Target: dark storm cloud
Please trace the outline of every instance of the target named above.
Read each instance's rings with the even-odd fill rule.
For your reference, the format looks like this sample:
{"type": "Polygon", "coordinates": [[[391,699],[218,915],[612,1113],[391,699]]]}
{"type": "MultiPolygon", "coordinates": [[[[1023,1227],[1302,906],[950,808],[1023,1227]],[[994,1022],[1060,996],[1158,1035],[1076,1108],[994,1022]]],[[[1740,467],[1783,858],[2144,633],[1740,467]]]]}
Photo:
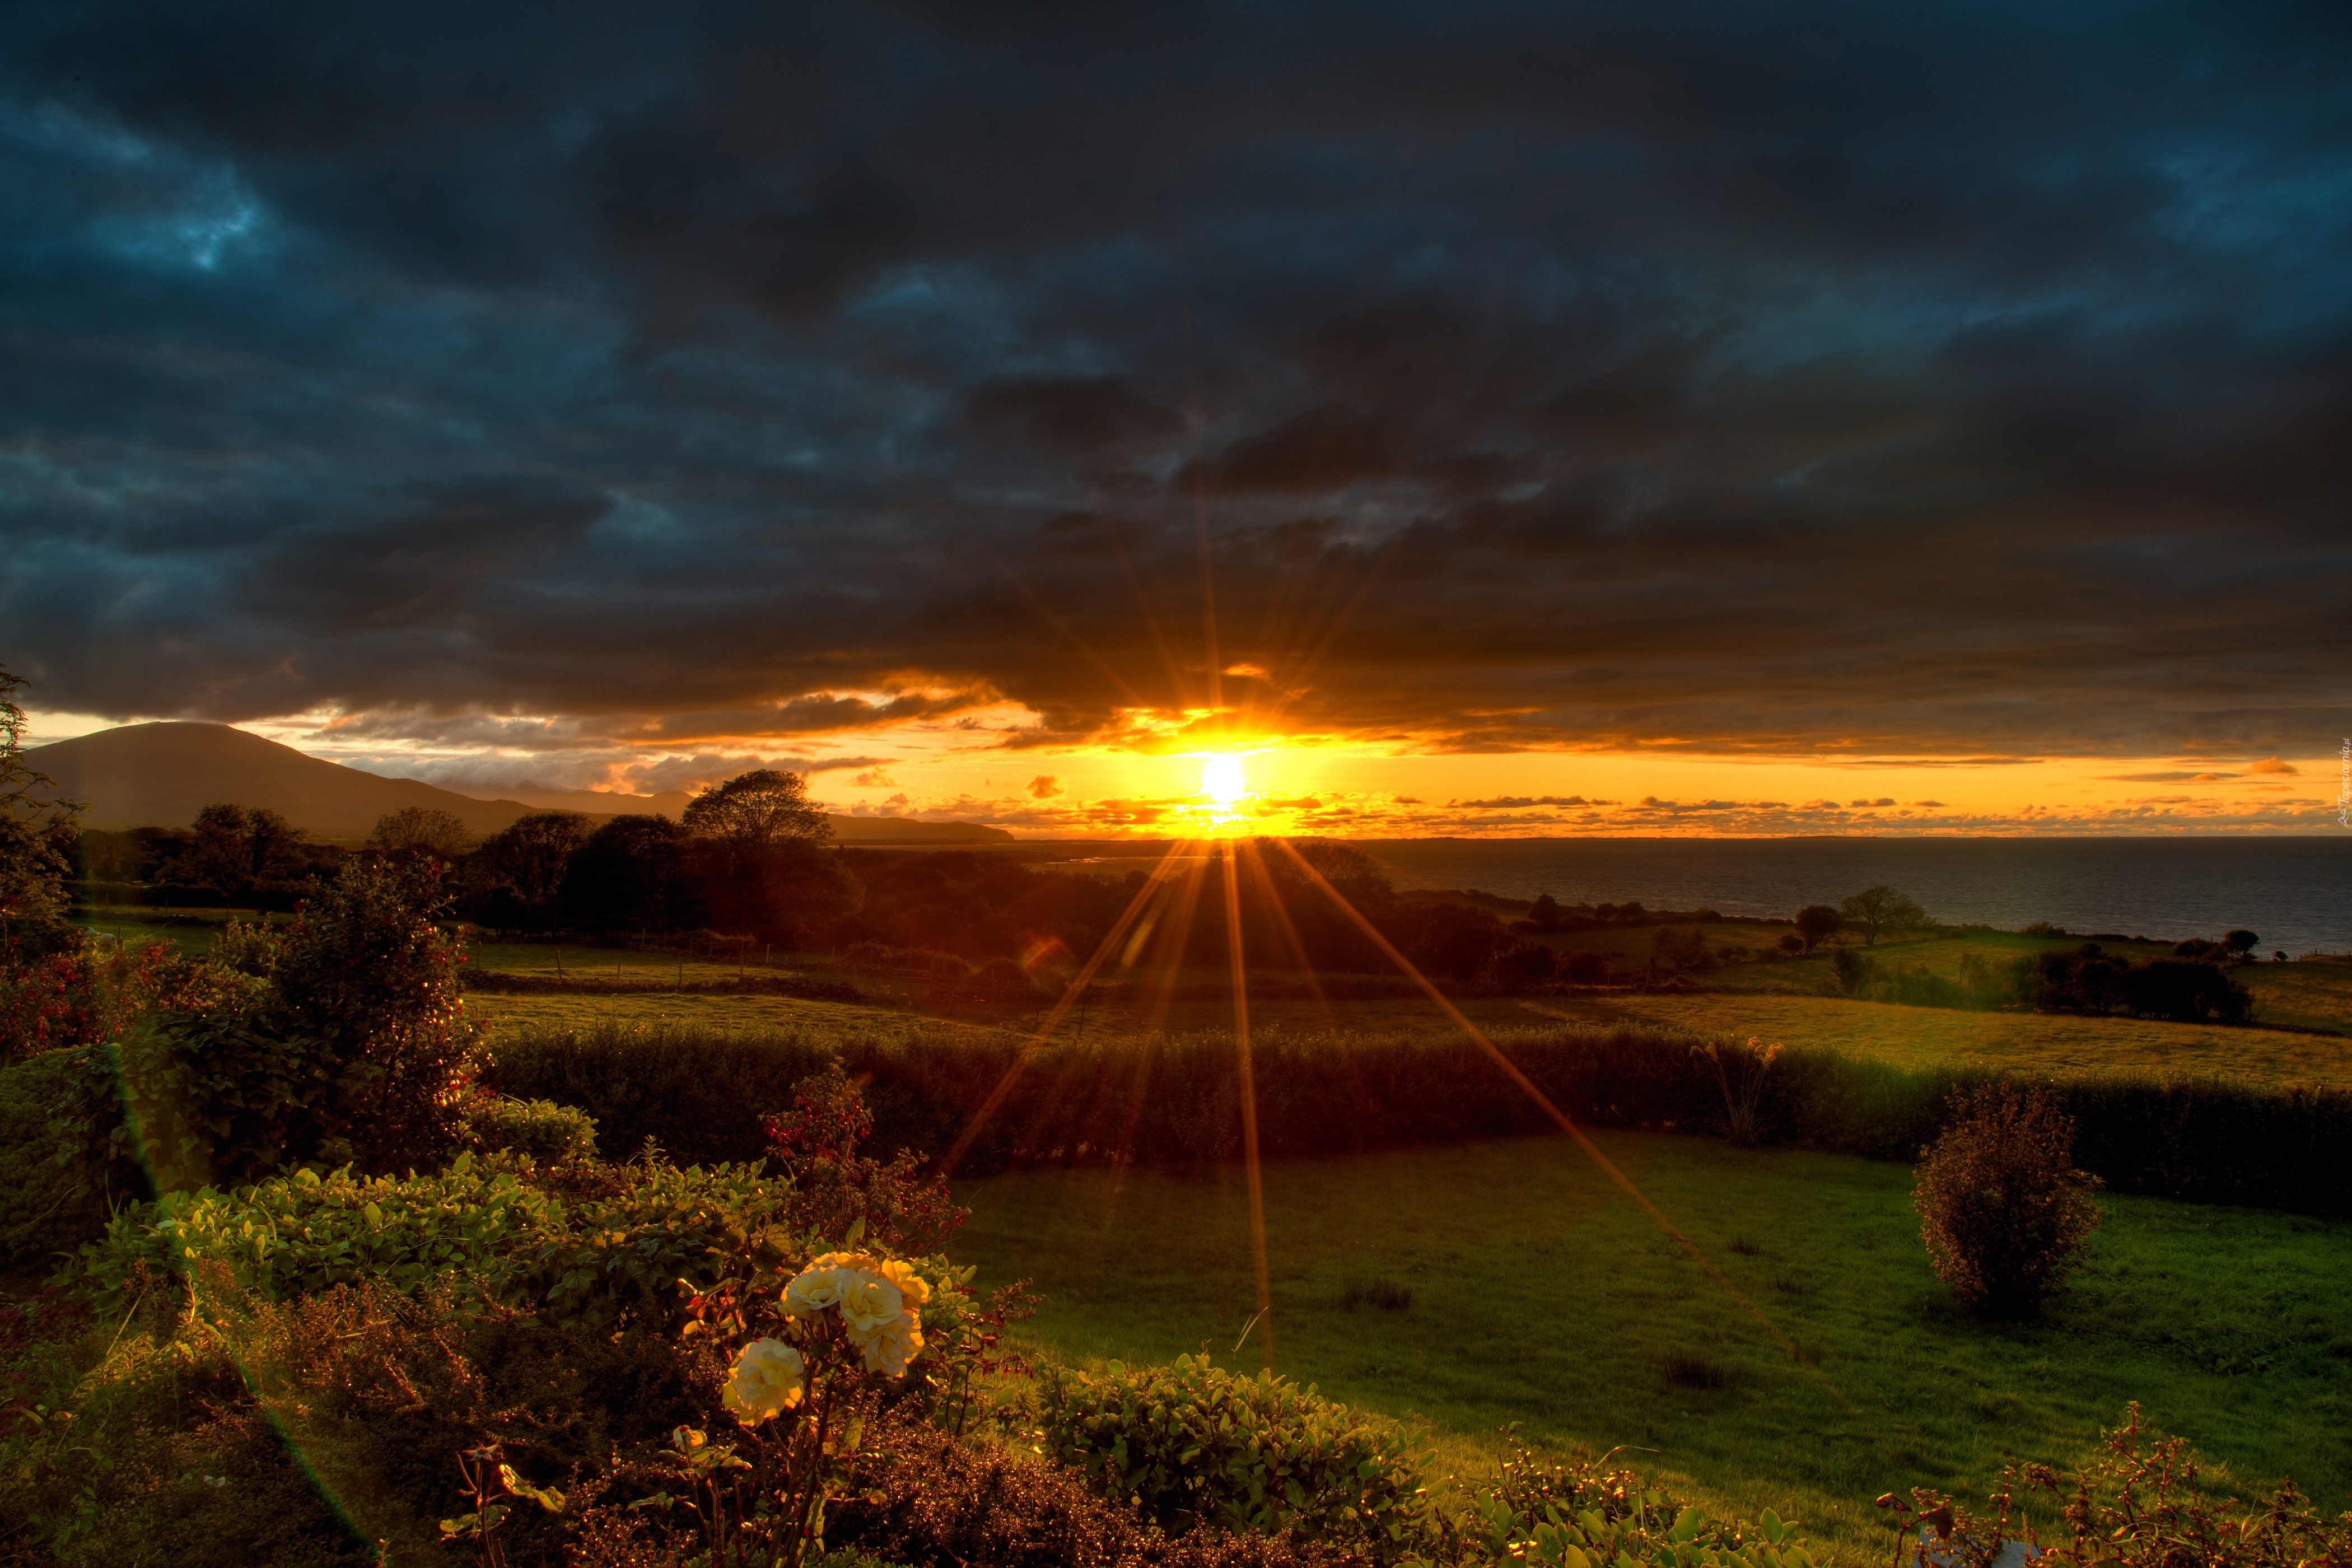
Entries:
{"type": "Polygon", "coordinates": [[[734,8],[618,16],[548,7],[21,6],[0,25],[0,655],[54,708],[244,719],[332,705],[416,726],[561,716],[582,733],[686,744],[939,719],[1000,699],[1035,710],[1030,746],[1117,732],[1122,708],[1234,706],[1297,728],[1480,751],[1575,743],[1973,757],[2070,751],[2268,752],[2336,731],[2352,664],[2344,522],[2352,484],[2352,36],[2331,8],[1749,7],[1631,7],[734,8]],[[1213,647],[1195,547],[1205,531],[1215,570],[1213,647]]]}

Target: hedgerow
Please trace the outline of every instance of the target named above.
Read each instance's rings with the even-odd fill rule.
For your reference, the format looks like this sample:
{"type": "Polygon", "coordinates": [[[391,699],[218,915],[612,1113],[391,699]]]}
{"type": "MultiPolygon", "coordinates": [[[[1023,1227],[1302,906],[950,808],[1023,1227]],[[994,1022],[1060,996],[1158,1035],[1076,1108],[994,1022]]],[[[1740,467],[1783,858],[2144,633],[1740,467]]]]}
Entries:
{"type": "MultiPolygon", "coordinates": [[[[966,1149],[958,1170],[974,1175],[1028,1163],[1209,1163],[1239,1156],[1239,1083],[1230,1038],[1217,1035],[1052,1045],[1026,1058],[1019,1039],[942,1030],[915,1041],[815,1027],[774,1037],[605,1027],[525,1033],[500,1045],[484,1080],[502,1092],[587,1107],[616,1152],[646,1135],[701,1161],[753,1159],[766,1151],[761,1117],[787,1109],[790,1084],[831,1064],[865,1082],[879,1148],[966,1149]],[[1008,1081],[992,1113],[976,1126],[977,1113],[1008,1081]]],[[[1759,1049],[1721,1042],[1711,1058],[1697,1037],[1671,1030],[1566,1028],[1499,1033],[1498,1048],[1559,1108],[1584,1124],[1732,1135],[1736,1112],[1754,1140],[1911,1163],[1944,1129],[1955,1097],[2001,1079],[1995,1071],[1958,1068],[1916,1069],[1818,1050],[1785,1050],[1766,1071],[1759,1049]],[[1727,1105],[1718,1063],[1745,1081],[1760,1073],[1751,1102],[1727,1105]]],[[[2047,1085],[2060,1110],[2076,1123],[2075,1160],[2113,1191],[2327,1215],[2352,1213],[2352,1090],[2323,1087],[2274,1089],[2216,1080],[2098,1076],[2047,1085]]],[[[1552,1131],[1549,1118],[1473,1043],[1351,1033],[1261,1034],[1254,1047],[1260,1148],[1270,1158],[1351,1153],[1552,1131]]]]}

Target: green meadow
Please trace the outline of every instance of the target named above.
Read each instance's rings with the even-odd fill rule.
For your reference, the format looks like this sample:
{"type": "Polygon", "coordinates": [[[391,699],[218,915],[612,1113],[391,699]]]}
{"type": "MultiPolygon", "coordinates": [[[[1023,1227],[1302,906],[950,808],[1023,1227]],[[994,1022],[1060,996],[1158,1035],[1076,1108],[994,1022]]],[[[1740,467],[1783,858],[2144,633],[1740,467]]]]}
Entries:
{"type": "MultiPolygon", "coordinates": [[[[2210,1488],[2242,1496],[2289,1476],[2330,1509],[2352,1495],[2352,1222],[2105,1193],[2090,1263],[2037,1321],[1993,1324],[1966,1315],[1927,1268],[1906,1164],[1791,1149],[1740,1150],[1709,1138],[1601,1130],[1593,1144],[1656,1208],[1648,1213],[1573,1142],[1549,1134],[1267,1163],[1264,1171],[1275,1367],[1331,1397],[1428,1430],[1443,1473],[1473,1486],[1491,1477],[1508,1425],[1546,1445],[1620,1456],[1725,1512],[1794,1514],[1838,1564],[1866,1564],[1886,1550],[1871,1498],[1916,1484],[1980,1498],[2011,1462],[2080,1463],[2136,1400],[2154,1425],[2198,1446],[2210,1488]]],[[[1962,1065],[2035,1078],[2217,1077],[2263,1087],[2352,1082],[2352,964],[2263,964],[2236,972],[2263,1002],[2259,1028],[1899,1006],[1831,994],[1826,960],[1773,958],[1704,970],[1688,988],[1465,996],[1462,1010],[1507,1047],[1566,1022],[1783,1043],[1917,1069],[1962,1065]]],[[[1241,1168],[1034,1166],[957,1183],[972,1217],[950,1249],[987,1287],[1030,1279],[1041,1307],[1015,1333],[1024,1352],[1074,1363],[1155,1362],[1204,1351],[1230,1368],[1258,1366],[1250,1217],[1241,1168]]],[[[724,990],[748,973],[856,982],[822,955],[767,952],[750,962],[617,947],[482,942],[466,952],[471,971],[526,981],[523,990],[473,989],[464,1003],[492,1045],[619,1025],[825,1048],[856,1041],[921,1055],[964,1041],[999,1050],[1024,1036],[1051,1001],[1044,994],[950,1020],[909,1007],[724,990]]],[[[1423,1000],[1391,994],[1327,1001],[1292,977],[1275,976],[1250,1013],[1260,1039],[1439,1041],[1456,1026],[1423,1000]]],[[[1204,973],[1162,1005],[1129,989],[1089,999],[1057,1032],[1116,1052],[1153,1025],[1197,1042],[1232,1026],[1231,1005],[1204,973]]],[[[2064,943],[1976,933],[1879,945],[1880,956],[1952,973],[1971,950],[1993,957],[2064,943]]],[[[91,923],[202,952],[219,914],[161,924],[112,910],[91,923]]],[[[1633,966],[1652,933],[1610,930],[1561,940],[1602,944],[1633,966]]],[[[1778,931],[1727,923],[1709,940],[1735,950],[1778,931]]]]}
{"type": "MultiPolygon", "coordinates": [[[[1565,1139],[1507,1139],[1366,1156],[1269,1163],[1265,1181],[1276,1368],[1349,1403],[1429,1427],[1446,1468],[1475,1480],[1499,1458],[1498,1427],[1596,1452],[1616,1447],[1734,1512],[1794,1508],[1851,1563],[1884,1551],[1870,1498],[1914,1483],[1980,1496],[2011,1461],[2080,1462],[2134,1401],[2206,1455],[2212,1486],[2238,1492],[2289,1476],[2323,1500],[2352,1494],[2352,1224],[2108,1194],[2090,1266],[2038,1322],[1990,1324],[1961,1313],[1927,1266],[1905,1164],[1629,1131],[1599,1131],[1594,1140],[1696,1250],[1697,1261],[1565,1139]]],[[[1808,959],[1725,965],[1687,993],[1468,998],[1464,1011],[1496,1034],[1518,1033],[1550,1017],[1782,1041],[1916,1068],[1959,1063],[2049,1078],[2124,1073],[2232,1078],[2267,1084],[2352,1082],[2352,968],[2305,963],[2240,970],[2273,1012],[2291,998],[2305,1030],[1912,1008],[1821,994],[1826,965],[1808,959]]],[[[1208,1350],[1224,1365],[1256,1366],[1248,1209],[1238,1168],[1033,1169],[959,1184],[974,1214],[957,1247],[989,1284],[1029,1278],[1043,1298],[1024,1342],[1062,1360],[1150,1362],[1208,1350]]],[[[865,1033],[914,1014],[848,1004],[726,994],[470,996],[467,1005],[499,1031],[612,1021],[865,1033]]],[[[1423,1001],[1334,1001],[1281,994],[1252,1004],[1260,1035],[1338,1030],[1436,1038],[1454,1027],[1423,1001]]],[[[1962,952],[2054,945],[1998,936],[1881,945],[1882,954],[1955,970],[1962,952]]],[[[1164,1009],[1171,1031],[1230,1026],[1230,1003],[1192,994],[1164,1009]]],[[[1136,1016],[1112,1005],[1096,1012],[1092,1037],[1115,1041],[1136,1016]]],[[[484,949],[502,970],[551,965],[547,952],[484,949]]],[[[996,1027],[1017,1033],[1033,1015],[1005,1016],[996,1027]]],[[[621,954],[614,969],[656,967],[621,954]]]]}
{"type": "MultiPolygon", "coordinates": [[[[1908,1167],[1842,1156],[1738,1150],[1708,1141],[1604,1131],[1594,1141],[1723,1278],[1713,1278],[1567,1140],[1532,1137],[1360,1158],[1269,1163],[1265,1179],[1276,1368],[1339,1399],[1433,1427],[1449,1466],[1474,1477],[1496,1458],[1495,1431],[1509,1422],[1557,1444],[1639,1449],[1634,1458],[1743,1514],[1791,1507],[1853,1563],[1884,1551],[1869,1499],[1916,1483],[1980,1497],[2010,1460],[2079,1461],[2133,1400],[2212,1459],[2215,1483],[2248,1487],[2291,1472],[2315,1498],[2339,1499],[2352,1489],[2352,1224],[2108,1195],[2091,1267],[2038,1323],[1988,1325],[1956,1310],[1921,1250],[1908,1167]]],[[[974,1215],[958,1247],[991,1281],[1032,1278],[1044,1303],[1025,1330],[1036,1345],[1067,1360],[1160,1360],[1208,1348],[1226,1365],[1256,1365],[1248,1212],[1239,1172],[1028,1171],[961,1185],[974,1215]]]]}

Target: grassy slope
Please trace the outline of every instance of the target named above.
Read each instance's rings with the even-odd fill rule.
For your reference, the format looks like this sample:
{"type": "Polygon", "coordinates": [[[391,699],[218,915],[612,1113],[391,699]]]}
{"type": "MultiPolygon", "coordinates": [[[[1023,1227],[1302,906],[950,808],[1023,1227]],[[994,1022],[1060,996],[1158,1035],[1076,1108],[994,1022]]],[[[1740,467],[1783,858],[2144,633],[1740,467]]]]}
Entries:
{"type": "Polygon", "coordinates": [[[2027,1072],[2070,1076],[2113,1072],[2242,1077],[2270,1083],[2352,1083],[2352,1040],[2340,1036],[2052,1014],[1988,1013],[1911,1007],[1837,997],[1704,992],[1683,995],[1635,995],[1544,999],[1543,1010],[1580,1021],[1665,1023],[1704,1034],[1762,1038],[1920,1067],[1942,1061],[1968,1061],[2027,1072]]]}
{"type": "MultiPolygon", "coordinates": [[[[1486,1435],[1512,1419],[1548,1437],[1656,1449],[1638,1461],[1681,1476],[1745,1512],[1790,1504],[1853,1563],[1874,1552],[1868,1500],[1887,1488],[1921,1482],[1980,1494],[2007,1458],[2075,1459],[2135,1397],[2246,1484],[2294,1475],[2331,1504],[2352,1485],[2352,1225],[2111,1197],[2093,1272],[2037,1326],[1985,1326],[1958,1314],[1925,1265],[1904,1167],[1820,1154],[1743,1152],[1706,1142],[1601,1132],[1601,1145],[1819,1368],[1804,1369],[1570,1146],[1538,1139],[1268,1167],[1266,1184],[1280,1368],[1355,1405],[1427,1420],[1453,1437],[1447,1457],[1475,1469],[1486,1435]],[[1412,1288],[1409,1310],[1337,1310],[1346,1281],[1383,1277],[1412,1288]],[[1675,1354],[1701,1357],[1728,1375],[1722,1390],[1679,1387],[1661,1369],[1675,1354]]],[[[1244,1199],[1239,1175],[1132,1172],[1024,1173],[969,1184],[975,1217],[955,1249],[992,1281],[1033,1275],[1046,1300],[1030,1331],[1059,1354],[1159,1360],[1210,1345],[1226,1363],[1253,1307],[1244,1199]]]]}

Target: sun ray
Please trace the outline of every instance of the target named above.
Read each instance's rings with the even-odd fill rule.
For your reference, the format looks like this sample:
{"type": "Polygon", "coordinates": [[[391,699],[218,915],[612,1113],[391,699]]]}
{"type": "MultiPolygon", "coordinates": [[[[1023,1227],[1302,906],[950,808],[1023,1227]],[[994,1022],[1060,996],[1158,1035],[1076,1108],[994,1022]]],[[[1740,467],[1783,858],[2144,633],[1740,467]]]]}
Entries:
{"type": "Polygon", "coordinates": [[[1244,935],[1241,916],[1238,845],[1227,844],[1222,856],[1229,963],[1234,1013],[1253,1264],[1258,1310],[1256,1322],[1263,1364],[1270,1372],[1275,1364],[1274,1321],[1270,1292],[1270,1276],[1251,1041],[1244,935]]]}
{"type": "Polygon", "coordinates": [[[1265,891],[1284,942],[1286,955],[1294,959],[1328,1026],[1336,1028],[1338,1020],[1273,876],[1266,867],[1258,839],[1238,840],[1265,891]]]}
{"type": "Polygon", "coordinates": [[[1190,862],[1188,873],[1179,893],[1176,918],[1168,925],[1163,962],[1159,965],[1159,983],[1153,1000],[1148,1028],[1154,1035],[1162,1031],[1179,984],[1197,909],[1205,866],[1196,858],[1190,862]]]}
{"type": "Polygon", "coordinates": [[[1704,1273],[1799,1364],[1807,1367],[1849,1414],[1867,1423],[1859,1410],[1780,1326],[1737,1285],[1628,1175],[1497,1047],[1368,919],[1286,840],[1276,840],[1305,876],[1472,1041],[1628,1196],[1704,1273]]]}
{"type": "Polygon", "coordinates": [[[1139,917],[1161,882],[1170,875],[1177,847],[1172,845],[1155,866],[1152,876],[1138,892],[1034,1033],[939,1164],[941,1176],[951,1176],[960,1162],[1007,1098],[1016,1082],[1079,995],[1083,994],[1097,972],[1117,947],[1129,928],[1139,917]]]}

